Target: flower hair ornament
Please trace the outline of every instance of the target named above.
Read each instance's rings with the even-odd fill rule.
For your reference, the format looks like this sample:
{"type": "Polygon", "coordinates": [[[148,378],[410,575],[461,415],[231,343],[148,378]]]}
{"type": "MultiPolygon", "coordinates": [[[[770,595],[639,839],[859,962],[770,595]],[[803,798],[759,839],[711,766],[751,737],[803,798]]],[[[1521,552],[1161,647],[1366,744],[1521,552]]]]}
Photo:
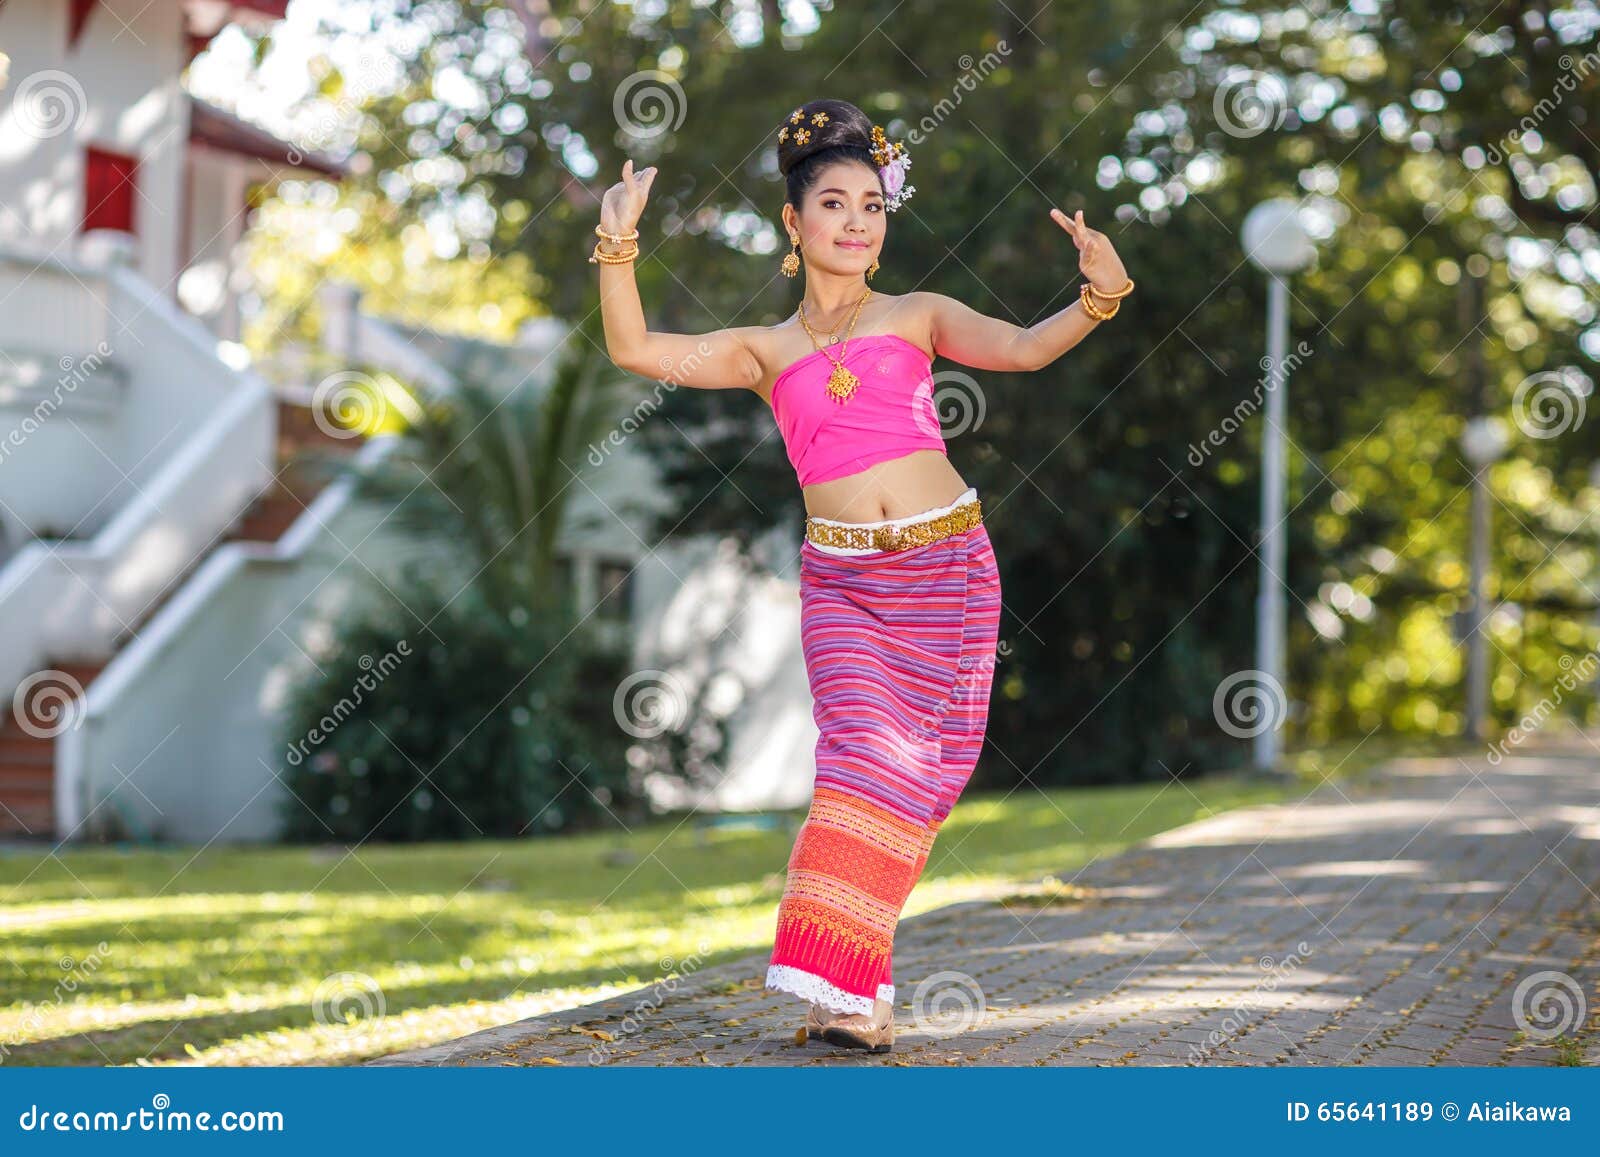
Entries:
{"type": "Polygon", "coordinates": [[[886,210],[895,211],[916,191],[914,186],[906,184],[906,171],[912,163],[902,142],[889,142],[880,126],[874,125],[872,131],[872,152],[886,191],[886,210]]]}
{"type": "MultiPolygon", "coordinates": [[[[885,204],[886,211],[896,211],[915,191],[914,186],[906,184],[906,171],[912,163],[902,142],[889,142],[881,126],[873,125],[871,151],[886,193],[885,204]]],[[[797,108],[789,116],[788,123],[781,127],[777,138],[780,144],[792,137],[796,146],[804,146],[811,140],[811,128],[805,127],[806,117],[803,108],[797,108]]],[[[831,119],[825,111],[818,111],[809,116],[810,125],[820,128],[831,119]]]]}

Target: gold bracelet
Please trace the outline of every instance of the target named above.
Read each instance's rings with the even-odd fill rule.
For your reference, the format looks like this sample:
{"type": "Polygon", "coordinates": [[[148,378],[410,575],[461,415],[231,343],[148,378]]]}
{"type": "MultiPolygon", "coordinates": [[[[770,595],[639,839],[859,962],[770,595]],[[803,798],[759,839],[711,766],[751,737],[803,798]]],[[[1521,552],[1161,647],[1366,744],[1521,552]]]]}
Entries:
{"type": "Polygon", "coordinates": [[[637,228],[626,234],[615,234],[605,231],[602,225],[596,225],[594,231],[600,238],[616,243],[637,240],[640,235],[637,228]]]}
{"type": "Polygon", "coordinates": [[[1110,318],[1117,317],[1117,310],[1122,308],[1122,302],[1118,301],[1105,306],[1094,300],[1094,290],[1084,290],[1083,295],[1083,311],[1098,322],[1109,322],[1110,318]]]}
{"type": "Polygon", "coordinates": [[[638,257],[640,251],[637,243],[619,253],[609,253],[602,251],[597,243],[592,254],[588,259],[590,263],[620,264],[632,261],[638,257]]]}
{"type": "Polygon", "coordinates": [[[1134,283],[1130,278],[1123,287],[1116,291],[1103,291],[1089,283],[1097,297],[1109,301],[1119,300],[1131,293],[1134,287],[1134,283]]]}
{"type": "Polygon", "coordinates": [[[1080,305],[1086,315],[1097,321],[1104,321],[1114,317],[1120,308],[1120,301],[1108,308],[1097,305],[1092,299],[1092,289],[1086,282],[1080,291],[1080,305]]]}
{"type": "Polygon", "coordinates": [[[1109,320],[1117,314],[1117,307],[1105,309],[1095,304],[1088,295],[1082,295],[1080,303],[1085,314],[1094,320],[1099,321],[1109,320]]]}

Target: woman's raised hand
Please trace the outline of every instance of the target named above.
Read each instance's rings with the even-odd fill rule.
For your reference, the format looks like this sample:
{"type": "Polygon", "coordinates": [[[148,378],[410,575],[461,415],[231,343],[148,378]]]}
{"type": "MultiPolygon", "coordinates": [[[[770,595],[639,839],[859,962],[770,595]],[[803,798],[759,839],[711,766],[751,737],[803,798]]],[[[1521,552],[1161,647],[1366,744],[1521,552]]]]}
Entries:
{"type": "Polygon", "coordinates": [[[632,231],[641,217],[647,200],[648,192],[657,171],[654,166],[648,167],[635,176],[630,157],[623,165],[622,180],[608,188],[603,196],[601,210],[601,224],[608,232],[625,233],[632,231]]]}
{"type": "Polygon", "coordinates": [[[1112,293],[1121,290],[1127,283],[1128,277],[1122,262],[1106,235],[1090,228],[1084,223],[1082,210],[1078,210],[1074,217],[1069,217],[1060,210],[1052,207],[1050,216],[1071,235],[1079,251],[1080,274],[1094,287],[1112,293]]]}

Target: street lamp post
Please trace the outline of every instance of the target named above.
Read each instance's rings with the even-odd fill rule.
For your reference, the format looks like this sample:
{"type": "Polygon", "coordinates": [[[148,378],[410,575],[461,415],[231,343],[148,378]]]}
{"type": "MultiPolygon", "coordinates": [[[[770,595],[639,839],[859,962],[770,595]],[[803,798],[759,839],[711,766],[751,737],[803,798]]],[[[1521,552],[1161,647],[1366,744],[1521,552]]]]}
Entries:
{"type": "MultiPolygon", "coordinates": [[[[1268,275],[1267,345],[1269,382],[1262,439],[1261,536],[1259,558],[1256,666],[1271,688],[1286,688],[1285,510],[1286,476],[1286,427],[1288,296],[1286,277],[1309,267],[1315,259],[1315,248],[1300,219],[1298,203],[1291,198],[1274,198],[1256,205],[1243,220],[1242,241],[1248,260],[1268,275]]],[[[1282,719],[1272,719],[1253,736],[1253,762],[1259,771],[1277,770],[1282,719]]],[[[1275,700],[1287,703],[1286,691],[1275,700]]]]}
{"type": "Polygon", "coordinates": [[[1487,618],[1490,532],[1490,497],[1486,468],[1501,456],[1509,445],[1508,431],[1498,418],[1480,415],[1466,422],[1461,438],[1462,449],[1474,473],[1471,501],[1469,608],[1463,628],[1467,652],[1467,684],[1465,732],[1473,740],[1483,740],[1486,731],[1489,691],[1487,639],[1484,627],[1487,618]]]}

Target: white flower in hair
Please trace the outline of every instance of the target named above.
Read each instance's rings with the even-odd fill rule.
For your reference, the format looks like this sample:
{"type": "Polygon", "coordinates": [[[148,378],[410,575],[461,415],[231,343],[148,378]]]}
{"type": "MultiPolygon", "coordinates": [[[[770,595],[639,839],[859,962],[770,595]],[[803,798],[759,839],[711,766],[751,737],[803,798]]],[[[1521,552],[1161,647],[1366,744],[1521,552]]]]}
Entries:
{"type": "Polygon", "coordinates": [[[873,144],[872,149],[886,193],[886,210],[895,212],[915,191],[916,187],[906,184],[906,172],[912,162],[901,142],[889,142],[880,126],[874,125],[872,131],[873,144]]]}

